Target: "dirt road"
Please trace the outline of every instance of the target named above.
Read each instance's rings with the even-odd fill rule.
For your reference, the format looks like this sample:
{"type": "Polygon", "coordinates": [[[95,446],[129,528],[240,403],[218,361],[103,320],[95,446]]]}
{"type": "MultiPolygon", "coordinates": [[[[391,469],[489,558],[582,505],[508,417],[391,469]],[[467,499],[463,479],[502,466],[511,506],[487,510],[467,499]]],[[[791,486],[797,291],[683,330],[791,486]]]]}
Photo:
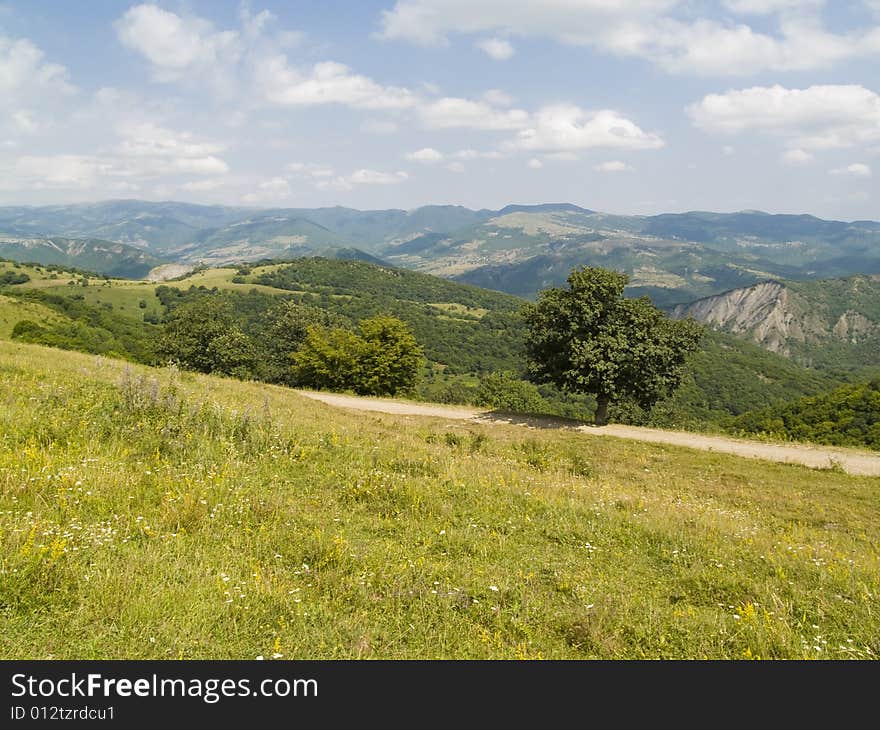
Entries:
{"type": "Polygon", "coordinates": [[[677,431],[670,431],[614,424],[602,427],[579,425],[559,419],[509,416],[463,407],[435,405],[342,395],[322,392],[297,391],[302,395],[336,407],[362,411],[369,411],[408,416],[425,416],[485,423],[510,423],[533,427],[575,430],[588,435],[609,436],[732,454],[743,457],[778,462],[799,464],[815,468],[827,468],[836,464],[849,473],[856,475],[880,476],[880,454],[844,448],[773,444],[677,431]]]}

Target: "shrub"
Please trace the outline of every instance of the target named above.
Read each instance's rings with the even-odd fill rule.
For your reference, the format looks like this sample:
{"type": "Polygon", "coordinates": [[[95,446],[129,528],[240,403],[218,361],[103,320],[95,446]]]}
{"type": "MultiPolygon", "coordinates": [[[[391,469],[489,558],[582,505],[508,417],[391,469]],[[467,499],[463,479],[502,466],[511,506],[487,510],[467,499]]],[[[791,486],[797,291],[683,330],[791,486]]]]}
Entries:
{"type": "Polygon", "coordinates": [[[39,342],[42,336],[46,333],[46,329],[34,321],[28,320],[21,320],[14,325],[11,334],[12,339],[26,342],[35,343],[39,342]]]}
{"type": "Polygon", "coordinates": [[[406,324],[394,317],[380,316],[362,320],[357,333],[343,328],[309,327],[301,348],[293,354],[292,380],[298,384],[319,389],[350,390],[363,395],[393,395],[412,390],[424,361],[421,349],[406,324]]]}
{"type": "Polygon", "coordinates": [[[535,385],[518,378],[514,373],[507,371],[490,373],[482,378],[476,396],[476,404],[481,406],[521,413],[536,413],[546,410],[546,404],[535,385]]]}
{"type": "Polygon", "coordinates": [[[26,272],[5,271],[0,274],[0,287],[10,285],[16,285],[25,283],[30,281],[30,277],[26,272]]]}

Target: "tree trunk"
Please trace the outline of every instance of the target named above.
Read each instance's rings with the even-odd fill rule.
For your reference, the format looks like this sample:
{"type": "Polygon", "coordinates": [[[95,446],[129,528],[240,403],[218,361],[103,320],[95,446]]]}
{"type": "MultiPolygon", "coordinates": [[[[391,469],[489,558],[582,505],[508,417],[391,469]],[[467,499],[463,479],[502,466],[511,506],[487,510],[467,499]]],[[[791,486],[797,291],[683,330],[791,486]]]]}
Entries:
{"type": "Polygon", "coordinates": [[[594,421],[595,425],[600,426],[606,425],[608,416],[608,408],[610,400],[610,396],[606,394],[597,394],[597,407],[595,412],[594,421]]]}

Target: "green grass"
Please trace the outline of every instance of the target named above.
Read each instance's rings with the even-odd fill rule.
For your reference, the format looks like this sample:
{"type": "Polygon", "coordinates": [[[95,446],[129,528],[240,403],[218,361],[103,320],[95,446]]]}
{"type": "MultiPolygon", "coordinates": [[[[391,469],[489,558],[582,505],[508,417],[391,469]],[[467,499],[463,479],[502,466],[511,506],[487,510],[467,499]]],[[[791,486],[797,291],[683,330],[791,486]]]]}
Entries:
{"type": "Polygon", "coordinates": [[[49,308],[37,303],[24,301],[0,294],[0,339],[9,339],[13,328],[18,321],[25,319],[34,321],[51,323],[61,321],[62,317],[49,308]]]}
{"type": "Polygon", "coordinates": [[[80,275],[72,271],[65,270],[60,266],[51,271],[37,264],[22,264],[0,259],[0,274],[9,271],[26,273],[31,280],[14,288],[38,288],[42,286],[52,286],[63,285],[72,280],[78,280],[80,275]]]}
{"type": "Polygon", "coordinates": [[[880,479],[572,433],[337,411],[278,387],[151,369],[86,355],[2,342],[0,357],[0,657],[5,658],[314,658],[876,658],[880,652],[880,479]]]}
{"type": "Polygon", "coordinates": [[[25,273],[31,278],[27,283],[8,288],[7,293],[19,293],[34,290],[65,297],[81,296],[86,303],[95,306],[108,306],[119,315],[142,322],[144,313],[162,315],[162,308],[155,294],[156,284],[148,282],[114,278],[106,278],[89,275],[89,285],[84,287],[79,284],[83,279],[82,273],[60,270],[51,270],[36,265],[26,264],[15,265],[11,262],[0,261],[0,275],[5,271],[20,271],[25,273]],[[139,303],[143,300],[147,308],[140,308],[139,303]]]}
{"type": "Polygon", "coordinates": [[[252,267],[252,275],[244,277],[247,283],[238,283],[231,281],[236,275],[239,266],[233,266],[213,268],[194,272],[183,279],[161,282],[165,285],[188,290],[191,286],[203,286],[210,289],[215,287],[221,290],[245,292],[256,290],[260,292],[274,295],[286,293],[274,287],[256,283],[251,280],[262,274],[271,273],[281,267],[281,265],[273,265],[252,267]]]}
{"type": "Polygon", "coordinates": [[[39,287],[42,291],[63,296],[81,295],[86,303],[90,305],[110,309],[122,317],[140,322],[145,314],[162,315],[163,310],[159,301],[155,294],[155,284],[117,280],[110,280],[105,283],[100,280],[94,280],[88,287],[72,287],[65,286],[57,287],[39,287]],[[141,300],[146,304],[145,308],[140,307],[141,300]]]}

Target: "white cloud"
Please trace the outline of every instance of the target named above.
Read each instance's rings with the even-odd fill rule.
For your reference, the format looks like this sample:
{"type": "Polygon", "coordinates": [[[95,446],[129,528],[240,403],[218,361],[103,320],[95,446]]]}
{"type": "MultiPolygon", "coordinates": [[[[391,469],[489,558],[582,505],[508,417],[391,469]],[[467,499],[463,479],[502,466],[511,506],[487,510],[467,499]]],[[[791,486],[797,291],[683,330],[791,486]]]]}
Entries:
{"type": "Polygon", "coordinates": [[[880,96],[860,85],[838,85],[814,86],[804,89],[788,89],[778,85],[771,87],[756,87],[719,94],[711,94],[686,109],[696,127],[708,132],[724,134],[737,134],[745,132],[762,132],[782,138],[789,147],[803,150],[848,147],[862,143],[880,140],[880,96]]]}
{"type": "Polygon", "coordinates": [[[433,164],[441,161],[444,159],[444,155],[434,148],[426,147],[406,155],[406,160],[427,164],[433,164]]]}
{"type": "Polygon", "coordinates": [[[409,41],[425,45],[443,45],[451,33],[473,34],[500,33],[508,35],[547,37],[566,44],[591,46],[605,53],[643,58],[671,72],[707,75],[743,75],[765,70],[785,71],[826,68],[842,60],[880,54],[880,29],[863,27],[851,32],[833,32],[826,30],[817,11],[821,3],[808,0],[731,0],[726,4],[740,14],[779,16],[775,29],[757,30],[746,23],[714,20],[697,15],[699,4],[676,0],[630,0],[621,3],[610,0],[544,0],[531,3],[502,0],[399,0],[392,9],[382,14],[382,37],[409,41]]]}
{"type": "Polygon", "coordinates": [[[119,130],[123,140],[119,148],[123,155],[131,157],[163,157],[186,158],[203,158],[222,152],[225,148],[221,144],[196,141],[190,132],[176,132],[149,122],[123,124],[119,130]]]}
{"type": "Polygon", "coordinates": [[[488,38],[476,42],[475,46],[484,52],[490,57],[495,60],[502,61],[511,58],[514,54],[514,48],[507,40],[496,38],[488,38]]]}
{"type": "Polygon", "coordinates": [[[41,125],[35,118],[32,112],[25,110],[19,110],[12,113],[10,116],[14,128],[19,132],[25,135],[32,135],[38,132],[41,125]]]}
{"type": "Polygon", "coordinates": [[[14,172],[20,182],[33,189],[52,187],[68,189],[88,189],[94,187],[100,174],[109,170],[109,165],[92,156],[80,155],[27,155],[18,158],[15,163],[14,172]]]}
{"type": "Polygon", "coordinates": [[[514,101],[513,97],[502,90],[496,89],[490,89],[483,94],[483,99],[492,106],[499,106],[503,107],[512,105],[514,101]]]}
{"type": "Polygon", "coordinates": [[[464,164],[460,162],[452,162],[447,165],[447,169],[453,172],[458,173],[463,173],[466,169],[464,164]]]}
{"type": "Polygon", "coordinates": [[[4,111],[0,115],[0,131],[12,137],[31,136],[56,125],[64,115],[63,104],[77,92],[70,81],[68,71],[64,66],[46,61],[44,52],[28,39],[13,39],[0,35],[0,93],[4,111]]]}
{"type": "MultiPolygon", "coordinates": [[[[198,89],[207,83],[225,98],[235,98],[246,110],[256,87],[263,101],[282,106],[314,106],[328,104],[340,104],[362,109],[403,109],[417,104],[417,97],[409,89],[382,85],[335,61],[323,61],[302,69],[290,63],[284,50],[299,43],[302,34],[270,31],[270,22],[276,18],[266,10],[253,15],[244,5],[239,13],[240,29],[217,31],[211,22],[196,16],[183,16],[151,4],[142,4],[131,8],[115,22],[116,32],[122,44],[141,54],[151,65],[154,80],[164,82],[178,82],[198,89]]],[[[245,122],[241,112],[238,124],[245,122]]]]}
{"type": "Polygon", "coordinates": [[[676,0],[630,0],[623,2],[608,0],[543,0],[539,2],[511,2],[507,0],[398,0],[392,10],[382,12],[382,37],[409,41],[425,45],[440,45],[446,43],[446,37],[450,32],[473,33],[501,31],[522,35],[544,35],[569,40],[597,33],[601,28],[628,20],[634,21],[642,17],[647,20],[676,5],[676,0]]]}
{"type": "Polygon", "coordinates": [[[596,171],[608,173],[630,171],[634,168],[622,161],[616,160],[612,160],[597,164],[594,168],[596,171]]]}
{"type": "Polygon", "coordinates": [[[123,124],[119,130],[122,140],[117,149],[117,153],[128,161],[130,166],[141,174],[160,174],[175,173],[205,175],[222,175],[230,171],[227,163],[216,155],[224,151],[224,146],[216,143],[202,142],[195,139],[191,133],[173,131],[149,122],[123,124]]]}
{"type": "MultiPolygon", "coordinates": [[[[26,154],[19,157],[1,172],[13,178],[19,188],[29,190],[47,189],[88,191],[97,190],[112,194],[140,190],[139,182],[157,178],[220,177],[230,172],[227,163],[216,155],[224,149],[222,145],[198,140],[190,133],[171,130],[149,122],[121,123],[114,131],[118,138],[115,142],[88,154],[63,153],[59,154],[26,154]]],[[[214,188],[206,184],[196,188],[199,181],[194,181],[190,187],[173,185],[168,189],[205,190],[214,188]]]]}
{"type": "Polygon", "coordinates": [[[733,156],[735,153],[735,148],[730,145],[724,145],[721,149],[723,154],[726,156],[733,156]]]}
{"type": "Polygon", "coordinates": [[[527,166],[531,169],[540,169],[543,167],[543,163],[539,158],[533,158],[528,161],[527,166]]]}
{"type": "Polygon", "coordinates": [[[321,190],[348,191],[359,185],[390,185],[400,183],[408,179],[408,174],[402,171],[394,172],[385,172],[368,169],[359,169],[346,176],[340,176],[330,180],[321,180],[315,186],[321,190]]]}
{"type": "Polygon", "coordinates": [[[631,54],[649,58],[669,72],[724,76],[748,75],[766,71],[792,71],[829,68],[844,60],[877,54],[880,50],[880,44],[870,31],[859,31],[846,34],[836,34],[827,31],[815,17],[792,17],[781,20],[779,35],[762,33],[745,24],[729,24],[703,19],[687,23],[671,19],[664,20],[655,30],[640,37],[631,54]]]}
{"type": "Polygon", "coordinates": [[[414,106],[418,100],[412,92],[405,88],[381,86],[369,78],[354,73],[345,65],[334,62],[318,62],[305,74],[290,66],[284,54],[276,54],[260,60],[255,67],[256,82],[267,101],[283,106],[312,106],[330,104],[339,104],[362,109],[401,109],[414,106]]]}
{"type": "Polygon", "coordinates": [[[863,163],[854,163],[844,167],[834,169],[829,172],[833,175],[846,175],[858,177],[871,177],[872,173],[871,167],[863,163]]]}
{"type": "Polygon", "coordinates": [[[521,129],[528,125],[529,119],[528,113],[519,109],[499,110],[484,102],[452,97],[446,97],[421,105],[418,111],[424,126],[431,129],[454,128],[464,128],[501,131],[521,129]]]}
{"type": "Polygon", "coordinates": [[[792,165],[799,165],[806,164],[814,160],[814,155],[800,148],[794,148],[786,151],[783,155],[783,161],[792,165]]]}
{"type": "Polygon", "coordinates": [[[228,172],[229,168],[226,162],[216,157],[211,156],[202,158],[182,158],[174,160],[169,172],[177,172],[186,174],[207,175],[222,175],[228,172]]]}
{"type": "Polygon", "coordinates": [[[235,31],[215,31],[211,23],[195,16],[186,18],[152,4],[142,4],[130,8],[115,24],[117,35],[122,44],[138,52],[150,62],[155,80],[163,82],[191,79],[195,73],[209,73],[213,75],[221,68],[238,61],[242,51],[240,35],[235,31]]]}
{"type": "Polygon", "coordinates": [[[353,184],[380,185],[394,184],[406,180],[408,177],[407,173],[401,171],[392,173],[383,172],[366,169],[360,169],[352,173],[348,178],[353,184]]]}
{"type": "Polygon", "coordinates": [[[67,69],[61,65],[45,61],[43,52],[28,39],[13,39],[0,35],[0,93],[4,100],[4,106],[8,107],[10,102],[38,98],[45,94],[56,94],[69,95],[76,90],[70,82],[67,69]]]}
{"type": "Polygon", "coordinates": [[[244,195],[242,199],[244,203],[253,204],[277,204],[286,201],[291,197],[292,193],[290,182],[284,177],[276,176],[261,181],[257,183],[254,189],[244,195]]]}
{"type": "Polygon", "coordinates": [[[285,195],[290,192],[290,185],[287,179],[280,177],[274,177],[270,179],[262,182],[258,186],[261,191],[285,195]]]}
{"type": "Polygon", "coordinates": [[[588,112],[574,105],[554,105],[542,108],[534,116],[534,125],[521,131],[518,138],[512,145],[521,149],[560,153],[569,153],[593,148],[646,149],[657,149],[665,144],[657,134],[646,132],[631,121],[611,110],[588,112]]]}
{"type": "Polygon", "coordinates": [[[502,159],[505,155],[501,152],[496,150],[482,151],[468,148],[466,149],[458,150],[450,155],[453,159],[462,160],[487,159],[502,159]]]}

